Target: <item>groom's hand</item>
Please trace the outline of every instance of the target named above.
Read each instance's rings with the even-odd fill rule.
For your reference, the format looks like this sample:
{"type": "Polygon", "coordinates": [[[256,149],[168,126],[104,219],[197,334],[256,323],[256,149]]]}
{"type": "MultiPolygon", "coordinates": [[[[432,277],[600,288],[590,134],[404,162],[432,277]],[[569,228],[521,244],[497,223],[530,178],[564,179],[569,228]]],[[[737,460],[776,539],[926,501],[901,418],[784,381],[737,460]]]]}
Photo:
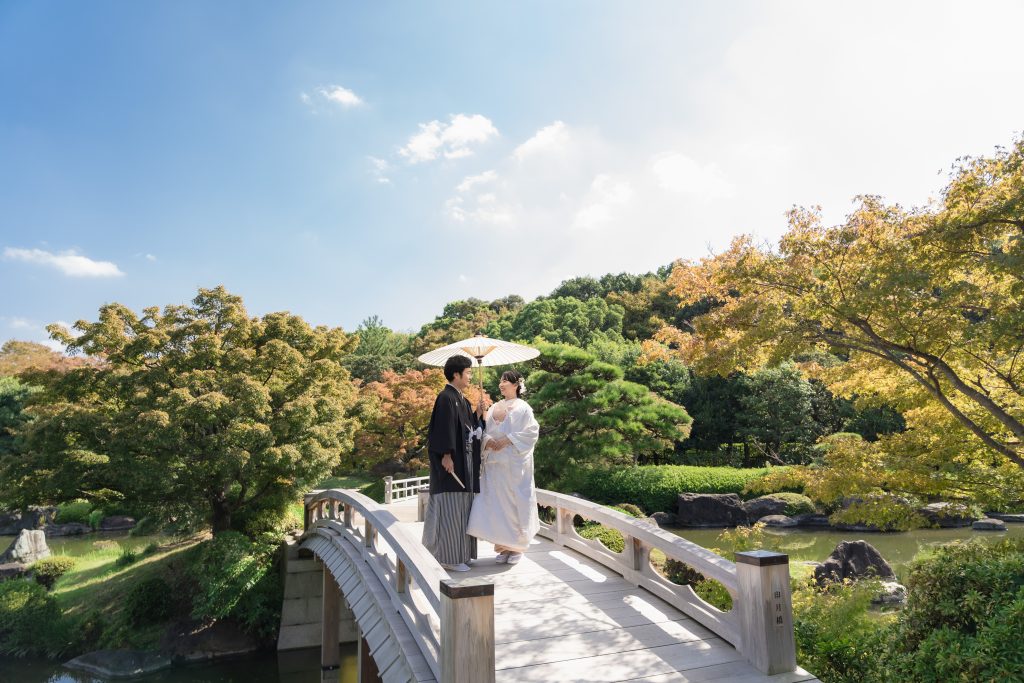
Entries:
{"type": "Polygon", "coordinates": [[[441,464],[443,468],[449,473],[454,473],[454,465],[453,460],[450,453],[446,453],[442,458],[441,464]]]}

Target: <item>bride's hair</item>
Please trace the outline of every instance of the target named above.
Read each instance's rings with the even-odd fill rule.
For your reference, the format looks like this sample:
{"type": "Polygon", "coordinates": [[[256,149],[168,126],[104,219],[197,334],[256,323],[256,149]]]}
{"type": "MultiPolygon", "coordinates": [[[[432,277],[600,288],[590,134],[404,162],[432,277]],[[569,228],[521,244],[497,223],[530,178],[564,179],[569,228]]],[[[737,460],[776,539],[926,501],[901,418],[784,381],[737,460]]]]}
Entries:
{"type": "Polygon", "coordinates": [[[503,373],[501,377],[502,380],[507,381],[516,385],[516,396],[519,397],[525,392],[525,383],[522,374],[513,370],[508,370],[503,373]]]}

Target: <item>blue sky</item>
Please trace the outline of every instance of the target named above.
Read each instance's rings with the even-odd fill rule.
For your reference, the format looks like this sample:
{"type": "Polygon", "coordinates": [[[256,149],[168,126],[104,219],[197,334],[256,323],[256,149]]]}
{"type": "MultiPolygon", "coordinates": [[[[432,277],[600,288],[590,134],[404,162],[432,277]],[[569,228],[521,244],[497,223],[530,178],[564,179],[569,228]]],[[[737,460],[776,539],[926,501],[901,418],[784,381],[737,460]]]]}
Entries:
{"type": "Polygon", "coordinates": [[[454,298],[544,294],[568,276],[654,269],[677,258],[700,258],[744,231],[772,241],[785,230],[784,212],[793,205],[821,204],[829,220],[841,220],[855,194],[873,193],[907,204],[924,204],[945,184],[942,173],[958,155],[988,153],[1024,129],[1024,63],[1017,48],[1024,12],[1021,3],[580,2],[509,3],[0,2],[0,338],[45,340],[44,324],[94,318],[99,305],[116,300],[135,308],[186,302],[199,287],[221,284],[243,296],[252,314],[289,309],[315,323],[353,327],[373,313],[397,329],[418,328],[454,298]]]}

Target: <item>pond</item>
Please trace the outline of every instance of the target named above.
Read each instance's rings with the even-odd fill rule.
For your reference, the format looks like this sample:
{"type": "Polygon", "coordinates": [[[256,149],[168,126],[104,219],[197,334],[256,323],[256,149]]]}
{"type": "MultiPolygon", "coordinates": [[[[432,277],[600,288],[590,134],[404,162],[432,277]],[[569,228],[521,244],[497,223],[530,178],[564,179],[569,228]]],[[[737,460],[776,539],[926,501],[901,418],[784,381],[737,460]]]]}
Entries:
{"type": "MultiPolygon", "coordinates": [[[[969,528],[945,529],[922,529],[906,532],[888,533],[854,532],[829,529],[766,529],[765,533],[772,549],[789,554],[791,562],[811,561],[822,562],[841,541],[864,540],[873,545],[890,564],[899,578],[903,581],[909,563],[920,553],[929,551],[944,543],[977,539],[987,543],[1009,538],[1024,538],[1024,524],[1008,524],[1006,532],[991,532],[975,531],[969,528]]],[[[725,529],[670,528],[666,530],[704,547],[711,548],[718,547],[726,550],[718,538],[725,529]]]]}
{"type": "Polygon", "coordinates": [[[122,547],[140,551],[144,549],[151,543],[162,543],[171,537],[163,535],[139,536],[130,536],[128,531],[121,531],[117,532],[97,532],[76,536],[54,537],[47,537],[46,541],[52,555],[63,555],[78,557],[92,552],[97,549],[94,544],[99,541],[115,541],[122,547]]]}
{"type": "MultiPolygon", "coordinates": [[[[282,653],[268,652],[210,664],[175,667],[137,679],[145,683],[319,683],[321,679],[319,648],[313,648],[282,653]]],[[[16,660],[0,658],[0,683],[106,683],[110,680],[65,669],[58,663],[41,660],[16,660]]],[[[342,662],[337,679],[338,683],[357,683],[357,650],[355,644],[341,645],[342,662]]]]}

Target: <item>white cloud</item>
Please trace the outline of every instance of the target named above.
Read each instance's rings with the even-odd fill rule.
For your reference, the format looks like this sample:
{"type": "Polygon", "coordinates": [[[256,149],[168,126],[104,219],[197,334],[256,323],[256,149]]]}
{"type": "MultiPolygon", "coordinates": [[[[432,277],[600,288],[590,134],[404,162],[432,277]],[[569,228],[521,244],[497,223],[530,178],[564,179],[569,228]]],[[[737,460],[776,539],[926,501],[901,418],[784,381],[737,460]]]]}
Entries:
{"type": "Polygon", "coordinates": [[[26,319],[18,317],[14,317],[9,319],[9,326],[13,329],[32,329],[36,326],[26,319]]]}
{"type": "Polygon", "coordinates": [[[656,156],[651,165],[651,169],[657,181],[658,186],[673,193],[698,195],[708,199],[733,197],[736,192],[715,163],[702,166],[691,158],[678,152],[671,152],[656,156]]]}
{"type": "Polygon", "coordinates": [[[300,94],[300,99],[304,104],[308,105],[312,105],[312,98],[305,91],[300,94]]]}
{"type": "Polygon", "coordinates": [[[441,156],[451,159],[466,157],[474,153],[473,147],[499,135],[498,130],[488,118],[478,114],[471,115],[457,114],[452,116],[448,124],[437,120],[419,124],[419,132],[411,136],[405,146],[399,150],[399,154],[413,164],[433,160],[441,156]]]}
{"type": "Polygon", "coordinates": [[[153,262],[157,261],[157,257],[153,254],[147,253],[145,256],[146,260],[153,262]]]}
{"type": "Polygon", "coordinates": [[[371,173],[379,184],[390,184],[391,180],[388,176],[391,170],[391,165],[387,160],[371,156],[368,157],[371,167],[371,173]]]}
{"type": "Polygon", "coordinates": [[[612,178],[609,174],[599,174],[594,179],[587,197],[573,219],[572,227],[577,229],[592,230],[604,227],[611,223],[616,214],[618,208],[628,204],[636,194],[628,180],[612,178]]]}
{"type": "Polygon", "coordinates": [[[317,92],[325,99],[346,109],[363,105],[364,101],[356,93],[349,89],[339,85],[331,85],[318,89],[317,92]]]}
{"type": "Polygon", "coordinates": [[[456,188],[458,192],[463,193],[467,192],[477,185],[491,183],[495,182],[498,178],[497,173],[493,170],[489,170],[479,174],[465,177],[456,188]]]}
{"type": "Polygon", "coordinates": [[[119,277],[125,274],[111,261],[97,261],[78,254],[72,250],[56,254],[38,249],[25,249],[6,247],[4,251],[4,259],[13,260],[53,267],[70,277],[119,277]]]}
{"type": "Polygon", "coordinates": [[[563,151],[569,143],[569,130],[565,123],[559,120],[539,130],[530,138],[515,149],[513,155],[517,160],[522,161],[531,157],[563,151]]]}

